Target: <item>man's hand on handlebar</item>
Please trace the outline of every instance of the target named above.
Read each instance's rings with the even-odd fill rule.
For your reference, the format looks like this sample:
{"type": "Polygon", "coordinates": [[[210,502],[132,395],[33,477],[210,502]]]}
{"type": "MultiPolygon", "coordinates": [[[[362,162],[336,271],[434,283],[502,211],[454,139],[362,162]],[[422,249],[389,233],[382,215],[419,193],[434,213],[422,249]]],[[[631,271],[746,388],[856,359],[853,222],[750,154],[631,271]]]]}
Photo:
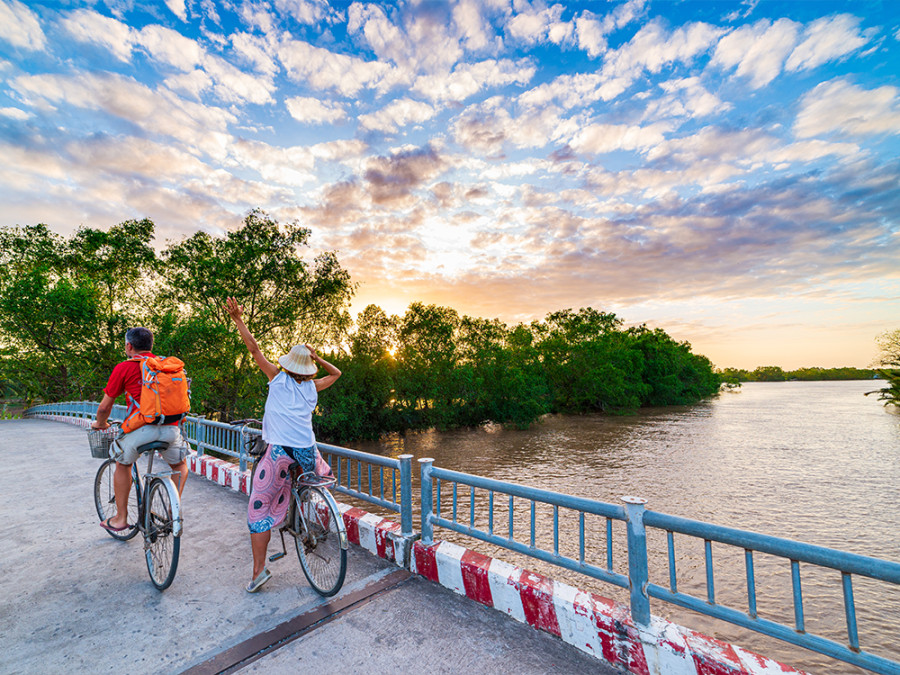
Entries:
{"type": "Polygon", "coordinates": [[[95,420],[91,425],[92,429],[100,430],[104,430],[109,428],[110,424],[105,421],[101,423],[95,420]]]}

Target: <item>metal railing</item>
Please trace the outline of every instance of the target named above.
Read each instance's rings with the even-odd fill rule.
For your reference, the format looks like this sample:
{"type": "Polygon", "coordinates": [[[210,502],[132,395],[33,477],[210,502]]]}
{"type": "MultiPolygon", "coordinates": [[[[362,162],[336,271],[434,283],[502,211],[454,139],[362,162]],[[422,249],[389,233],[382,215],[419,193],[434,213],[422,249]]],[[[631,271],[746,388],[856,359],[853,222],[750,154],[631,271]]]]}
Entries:
{"type": "MultiPolygon", "coordinates": [[[[854,575],[900,587],[900,563],[649,511],[642,498],[624,497],[622,506],[435,467],[432,459],[420,459],[421,538],[424,545],[432,545],[435,527],[441,527],[629,590],[632,617],[638,625],[650,623],[650,598],[677,605],[878,673],[900,675],[900,663],[864,650],[860,645],[853,581],[854,575]],[[846,645],[808,631],[805,620],[800,563],[818,570],[839,571],[846,628],[846,645]],[[759,616],[757,609],[755,552],[776,557],[790,566],[794,621],[792,626],[759,616]],[[747,603],[745,611],[716,601],[713,543],[743,552],[747,603]],[[706,598],[679,591],[675,549],[675,535],[703,542],[706,598]],[[665,535],[668,586],[652,583],[649,578],[647,531],[665,535]],[[628,559],[627,574],[614,570],[616,543],[628,559]],[[625,528],[624,537],[614,537],[614,522],[625,528]],[[538,519],[538,505],[550,511],[549,517],[538,519]],[[459,486],[468,487],[468,500],[460,497],[459,486]],[[567,533],[577,529],[578,536],[575,544],[567,533]],[[561,520],[578,525],[567,529],[560,525],[561,520]],[[599,561],[591,557],[603,543],[599,561]],[[506,512],[506,519],[495,519],[496,512],[506,512]],[[549,533],[537,530],[549,524],[549,533]],[[568,556],[564,547],[575,548],[568,556]]],[[[411,454],[392,459],[320,442],[319,450],[332,467],[337,481],[334,490],[401,514],[403,536],[412,536],[411,454]]],[[[239,459],[243,469],[251,459],[244,454],[240,427],[191,416],[182,423],[185,437],[201,453],[209,450],[239,459]]],[[[25,411],[24,416],[52,415],[93,419],[98,403],[71,402],[36,406],[25,411]]],[[[110,419],[124,419],[125,406],[115,406],[110,419]]]]}
{"type": "Polygon", "coordinates": [[[647,510],[643,498],[623,497],[624,506],[601,502],[435,467],[432,459],[420,459],[422,544],[432,544],[435,525],[628,589],[633,620],[640,625],[650,624],[650,597],[702,613],[878,673],[900,674],[900,663],[863,650],[859,642],[852,576],[860,576],[900,586],[900,563],[858,555],[775,537],[681,518],[647,510]],[[840,572],[848,643],[842,644],[807,631],[804,618],[800,563],[840,572]],[[771,555],[790,563],[794,616],[794,627],[760,617],[757,611],[754,557],[755,552],[771,555]],[[716,602],[712,542],[736,547],[744,552],[747,599],[746,612],[716,602]],[[705,553],[706,599],[678,591],[674,534],[702,539],[705,553]],[[647,535],[648,528],[655,528],[666,533],[669,587],[649,582],[647,535]],[[605,559],[598,562],[590,560],[585,553],[592,534],[585,527],[586,516],[595,516],[605,520],[605,559]],[[561,554],[560,518],[562,510],[578,520],[577,556],[561,554]],[[628,575],[617,572],[613,569],[614,521],[624,522],[628,575]],[[525,505],[525,527],[516,529],[516,500],[525,505]],[[552,508],[551,516],[541,519],[535,517],[538,504],[552,508]],[[506,512],[502,522],[495,522],[495,509],[506,512]],[[468,499],[459,496],[459,485],[468,487],[468,499]],[[537,532],[539,525],[546,527],[550,532],[537,532]],[[548,542],[544,548],[538,544],[539,538],[548,542]],[[449,512],[442,514],[445,502],[449,512]]]}
{"type": "MultiPolygon", "coordinates": [[[[399,514],[401,522],[401,534],[406,537],[413,536],[412,493],[412,455],[401,455],[395,459],[326,444],[317,444],[323,457],[331,465],[337,480],[334,490],[399,514]]],[[[201,455],[211,451],[238,460],[239,469],[246,470],[254,459],[246,453],[242,433],[259,434],[258,430],[206,419],[202,416],[187,416],[182,423],[182,433],[186,441],[201,455]]],[[[23,417],[59,416],[94,420],[99,403],[82,401],[38,405],[26,410],[23,417]]],[[[125,419],[126,406],[114,405],[109,420],[120,421],[125,419]]]]}

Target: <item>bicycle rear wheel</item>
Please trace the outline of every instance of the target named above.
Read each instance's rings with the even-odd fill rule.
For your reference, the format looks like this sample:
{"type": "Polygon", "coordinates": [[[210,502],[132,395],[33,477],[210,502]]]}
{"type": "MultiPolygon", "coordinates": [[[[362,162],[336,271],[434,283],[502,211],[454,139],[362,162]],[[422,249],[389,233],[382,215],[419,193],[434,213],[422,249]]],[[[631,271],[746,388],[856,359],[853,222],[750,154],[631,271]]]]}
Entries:
{"type": "Polygon", "coordinates": [[[292,529],[298,533],[294,541],[304,574],[312,587],[320,594],[327,597],[336,594],[341,587],[345,578],[347,563],[347,536],[342,517],[338,511],[335,501],[327,491],[316,487],[306,487],[301,490],[292,510],[293,516],[292,529]]]}
{"type": "Polygon", "coordinates": [[[169,489],[163,479],[154,478],[149,487],[145,513],[145,528],[144,535],[147,567],[153,584],[158,590],[166,590],[174,579],[178,562],[180,547],[180,536],[175,535],[173,509],[169,489]]]}
{"type": "MultiPolygon", "coordinates": [[[[114,474],[117,463],[112,459],[107,459],[100,467],[95,477],[94,490],[94,497],[95,507],[101,522],[117,514],[117,510],[115,502],[114,483],[114,474]]],[[[133,484],[129,497],[128,508],[128,516],[136,521],[139,517],[138,498],[137,494],[139,486],[133,484]]],[[[134,537],[138,530],[136,523],[129,528],[118,532],[106,531],[110,536],[121,541],[126,541],[134,537]]]]}

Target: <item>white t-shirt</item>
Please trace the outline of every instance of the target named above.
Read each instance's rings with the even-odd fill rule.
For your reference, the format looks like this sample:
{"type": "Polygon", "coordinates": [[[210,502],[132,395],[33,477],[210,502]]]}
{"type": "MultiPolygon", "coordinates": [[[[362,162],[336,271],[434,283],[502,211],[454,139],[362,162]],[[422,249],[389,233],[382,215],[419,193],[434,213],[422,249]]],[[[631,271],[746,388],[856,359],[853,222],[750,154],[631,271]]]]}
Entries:
{"type": "Polygon", "coordinates": [[[269,383],[269,392],[266,401],[262,427],[262,434],[265,441],[270,444],[301,448],[312,447],[315,443],[311,420],[313,411],[317,404],[317,393],[314,383],[310,380],[298,383],[284,371],[280,371],[269,383]]]}

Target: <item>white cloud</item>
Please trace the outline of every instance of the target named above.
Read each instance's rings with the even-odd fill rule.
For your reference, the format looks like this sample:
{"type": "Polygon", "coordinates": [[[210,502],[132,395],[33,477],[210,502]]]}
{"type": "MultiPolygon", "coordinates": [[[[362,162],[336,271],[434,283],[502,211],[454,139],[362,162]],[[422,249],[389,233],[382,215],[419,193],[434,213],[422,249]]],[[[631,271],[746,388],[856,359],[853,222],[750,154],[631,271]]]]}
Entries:
{"type": "Polygon", "coordinates": [[[17,0],[0,0],[0,37],[14,47],[35,51],[44,49],[46,45],[46,39],[37,17],[27,6],[17,0]]]}
{"type": "Polygon", "coordinates": [[[801,42],[792,52],[785,65],[786,70],[791,71],[811,69],[856,50],[865,45],[869,40],[859,33],[859,19],[850,15],[844,14],[832,17],[824,17],[813,22],[804,29],[801,42]]]}
{"type": "Polygon", "coordinates": [[[359,58],[335,53],[302,41],[290,40],[281,44],[278,49],[278,56],[287,70],[289,76],[296,81],[309,83],[314,89],[325,90],[332,89],[346,96],[355,96],[362,88],[378,88],[388,86],[392,83],[393,68],[388,64],[377,61],[365,61],[359,58]]]}
{"type": "Polygon", "coordinates": [[[190,72],[203,61],[206,55],[204,49],[195,41],[185,37],[173,30],[159,25],[150,25],[133,35],[134,41],[142,46],[152,58],[185,72],[190,72]]]}
{"type": "Polygon", "coordinates": [[[34,115],[32,113],[13,107],[0,108],[0,116],[19,121],[23,121],[28,119],[34,115]]]}
{"type": "Polygon", "coordinates": [[[481,50],[489,46],[495,37],[488,31],[489,25],[482,16],[479,2],[475,0],[462,0],[452,8],[453,18],[465,46],[472,50],[481,50]]]}
{"type": "Polygon", "coordinates": [[[329,15],[330,11],[329,4],[324,0],[276,0],[275,6],[279,11],[290,15],[300,23],[312,26],[322,22],[329,15]]]}
{"type": "Polygon", "coordinates": [[[698,76],[661,82],[659,86],[667,93],[663,97],[655,100],[650,103],[644,115],[645,119],[651,119],[671,117],[683,117],[698,118],[726,111],[733,107],[730,103],[724,102],[704,88],[698,76]]]}
{"type": "Polygon", "coordinates": [[[394,101],[378,112],[362,115],[358,118],[362,128],[389,133],[395,133],[399,128],[422,123],[433,117],[437,111],[433,106],[407,98],[403,98],[394,101]]]}
{"type": "Polygon", "coordinates": [[[642,126],[607,124],[593,124],[585,127],[576,133],[570,142],[570,146],[578,153],[601,154],[620,150],[637,151],[644,151],[663,142],[665,133],[670,127],[662,122],[646,126],[642,126]]]}
{"type": "Polygon", "coordinates": [[[244,33],[238,33],[231,36],[231,42],[236,52],[252,63],[257,70],[269,76],[274,76],[278,71],[278,67],[273,57],[273,48],[269,41],[263,37],[244,33]]]}
{"type": "Polygon", "coordinates": [[[316,98],[306,97],[295,97],[285,100],[289,112],[294,119],[306,124],[317,124],[334,122],[347,118],[347,113],[341,105],[331,102],[324,102],[316,98]]]}
{"type": "Polygon", "coordinates": [[[764,19],[752,25],[743,26],[724,36],[717,45],[713,56],[712,63],[725,69],[736,67],[736,75],[749,78],[751,87],[759,88],[767,84],[780,74],[785,60],[793,50],[799,39],[800,25],[788,19],[780,19],[772,23],[764,19]]]}
{"type": "Polygon", "coordinates": [[[511,37],[527,44],[543,43],[548,41],[554,44],[572,44],[574,36],[574,25],[570,22],[564,22],[560,21],[564,6],[559,4],[536,10],[532,9],[513,15],[506,25],[506,30],[511,37]]]}
{"type": "Polygon", "coordinates": [[[185,0],[165,0],[165,4],[170,10],[174,14],[183,22],[187,20],[187,12],[185,4],[185,0]]]}
{"type": "Polygon", "coordinates": [[[653,20],[642,28],[630,41],[619,49],[608,53],[601,72],[606,82],[619,78],[629,83],[640,77],[643,72],[658,73],[665,67],[678,63],[688,63],[711,47],[723,32],[723,29],[703,23],[691,23],[669,32],[659,20],[653,20]]]}
{"type": "Polygon", "coordinates": [[[804,138],[833,133],[843,136],[862,136],[878,134],[900,134],[900,89],[893,86],[884,86],[869,90],[854,85],[844,79],[835,79],[818,85],[801,99],[801,107],[794,124],[793,130],[798,137],[804,138]]]}
{"type": "Polygon", "coordinates": [[[213,156],[222,157],[228,142],[227,127],[237,119],[232,113],[216,107],[180,100],[170,92],[153,90],[129,78],[113,74],[83,73],[73,77],[50,74],[18,77],[11,81],[11,88],[24,98],[38,102],[63,103],[86,109],[97,110],[130,122],[149,132],[162,134],[199,148],[213,156]]]}
{"type": "Polygon", "coordinates": [[[102,15],[92,10],[80,9],[68,14],[62,21],[62,25],[76,40],[96,44],[107,49],[119,60],[125,62],[130,62],[132,51],[137,38],[137,32],[124,23],[113,18],[102,15]]]}
{"type": "Polygon", "coordinates": [[[452,72],[430,75],[423,75],[414,80],[413,90],[435,101],[462,101],[486,88],[516,84],[526,84],[534,75],[536,71],[534,65],[525,60],[516,61],[506,60],[487,60],[472,64],[459,64],[452,72]]]}

